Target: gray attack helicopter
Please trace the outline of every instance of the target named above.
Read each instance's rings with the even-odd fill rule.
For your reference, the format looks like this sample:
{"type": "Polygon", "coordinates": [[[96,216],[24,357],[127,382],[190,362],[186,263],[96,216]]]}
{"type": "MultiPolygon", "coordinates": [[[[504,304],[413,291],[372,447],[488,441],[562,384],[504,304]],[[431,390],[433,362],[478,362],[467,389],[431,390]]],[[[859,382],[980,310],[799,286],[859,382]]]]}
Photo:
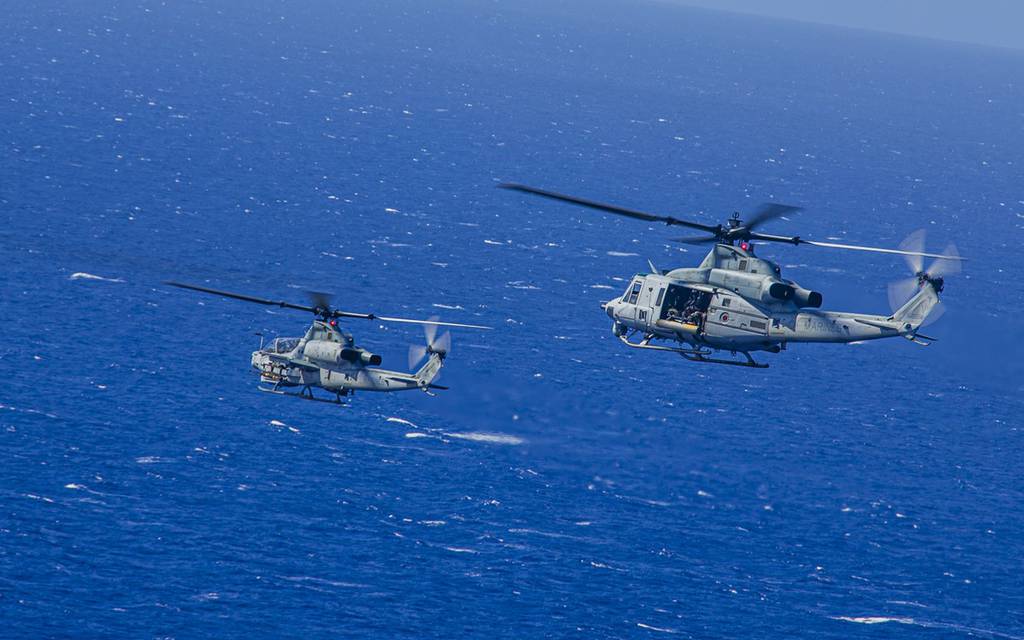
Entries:
{"type": "Polygon", "coordinates": [[[899,336],[925,346],[935,341],[918,330],[942,314],[938,296],[944,289],[944,277],[959,271],[962,259],[952,243],[940,254],[924,252],[924,229],[912,234],[896,249],[892,249],[807,240],[800,237],[764,234],[755,230],[768,221],[796,212],[800,208],[774,203],[763,204],[747,222],[736,213],[725,224],[711,225],[657,215],[518,184],[506,183],[497,186],[635,219],[700,230],[707,235],[672,240],[689,244],[712,244],[711,250],[698,267],[658,271],[650,261],[651,273],[635,274],[623,295],[601,305],[613,322],[613,334],[629,347],[674,352],[690,361],[764,368],[769,365],[755,361],[750,352],[761,351],[780,353],[790,342],[847,343],[899,336]],[[756,256],[754,241],[814,246],[903,255],[914,276],[889,286],[890,316],[857,313],[821,311],[823,295],[782,277],[779,264],[756,256]],[[734,359],[714,357],[716,351],[729,351],[734,359]],[[922,266],[925,256],[936,259],[926,271],[922,266]],[[673,346],[651,344],[657,340],[673,342],[673,346]]]}
{"type": "Polygon", "coordinates": [[[341,403],[343,397],[362,391],[388,392],[410,390],[429,391],[448,388],[433,384],[451,347],[451,335],[447,332],[438,337],[437,332],[439,326],[475,329],[491,329],[480,325],[440,322],[435,318],[420,320],[344,311],[332,308],[327,294],[311,292],[312,306],[272,300],[177,282],[166,282],[167,285],[263,305],[311,312],[315,318],[303,337],[276,338],[265,344],[261,336],[260,348],[251,355],[251,365],[260,375],[260,391],[294,396],[312,400],[341,403]],[[382,357],[355,345],[353,336],[338,326],[338,319],[362,319],[423,325],[426,336],[426,346],[410,346],[409,362],[410,370],[427,356],[427,361],[416,371],[408,373],[377,368],[382,362],[382,357]],[[335,394],[333,399],[318,398],[313,393],[314,386],[335,394]],[[299,388],[298,392],[286,391],[287,388],[299,388]]]}

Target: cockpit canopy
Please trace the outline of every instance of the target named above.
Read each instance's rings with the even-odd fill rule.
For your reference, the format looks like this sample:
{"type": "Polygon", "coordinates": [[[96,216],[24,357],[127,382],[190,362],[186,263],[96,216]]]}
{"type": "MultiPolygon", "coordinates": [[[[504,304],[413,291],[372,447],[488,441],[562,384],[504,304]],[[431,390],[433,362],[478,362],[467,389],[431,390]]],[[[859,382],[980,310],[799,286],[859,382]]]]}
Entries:
{"type": "Polygon", "coordinates": [[[272,354],[286,354],[292,352],[298,345],[301,339],[297,337],[279,337],[271,341],[264,346],[261,351],[272,354]]]}

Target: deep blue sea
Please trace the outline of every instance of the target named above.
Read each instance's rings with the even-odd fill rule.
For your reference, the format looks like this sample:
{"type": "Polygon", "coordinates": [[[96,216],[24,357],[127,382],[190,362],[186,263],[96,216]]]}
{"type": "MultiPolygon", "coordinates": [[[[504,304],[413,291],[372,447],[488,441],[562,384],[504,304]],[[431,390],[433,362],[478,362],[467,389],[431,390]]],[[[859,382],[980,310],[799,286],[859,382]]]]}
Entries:
{"type": "MultiPolygon", "coordinates": [[[[461,1],[83,2],[7,3],[0,25],[0,327],[0,638],[1024,638],[1024,346],[1024,53],[630,1],[461,1]],[[945,287],[946,314],[926,331],[940,340],[926,349],[898,339],[855,345],[793,346],[759,370],[685,363],[677,356],[626,349],[598,305],[618,294],[635,272],[698,264],[704,250],[667,241],[678,231],[498,190],[500,181],[515,181],[713,224],[768,199],[805,208],[764,231],[891,247],[924,226],[933,250],[953,240],[970,262],[945,287]],[[438,394],[357,395],[348,408],[259,393],[248,360],[257,336],[302,334],[304,315],[170,289],[167,278],[304,303],[304,289],[333,292],[344,309],[493,325],[491,332],[457,331],[438,394]]],[[[823,293],[828,309],[887,313],[886,283],[908,275],[901,258],[807,247],[763,246],[788,277],[823,293]]],[[[352,321],[358,342],[402,370],[419,328],[352,321]]]]}

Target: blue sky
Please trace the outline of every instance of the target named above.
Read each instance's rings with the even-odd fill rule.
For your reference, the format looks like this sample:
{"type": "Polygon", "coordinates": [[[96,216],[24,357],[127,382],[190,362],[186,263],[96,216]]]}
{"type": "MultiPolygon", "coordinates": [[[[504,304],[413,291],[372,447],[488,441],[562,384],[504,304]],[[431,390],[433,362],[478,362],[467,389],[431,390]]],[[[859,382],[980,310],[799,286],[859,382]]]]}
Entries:
{"type": "Polygon", "coordinates": [[[828,0],[675,0],[681,4],[769,16],[942,39],[1005,47],[1024,48],[1024,0],[858,0],[849,2],[828,0]]]}

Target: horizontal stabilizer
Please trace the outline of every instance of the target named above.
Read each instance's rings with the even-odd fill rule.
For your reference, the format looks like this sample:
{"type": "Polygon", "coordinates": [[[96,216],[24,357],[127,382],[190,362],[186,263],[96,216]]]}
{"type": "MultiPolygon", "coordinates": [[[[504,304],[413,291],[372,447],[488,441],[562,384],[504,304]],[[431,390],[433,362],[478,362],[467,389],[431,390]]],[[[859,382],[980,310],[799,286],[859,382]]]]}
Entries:
{"type": "Polygon", "coordinates": [[[900,328],[900,324],[893,321],[884,320],[882,321],[864,318],[855,317],[854,320],[859,323],[883,329],[889,329],[898,331],[900,328]]]}

